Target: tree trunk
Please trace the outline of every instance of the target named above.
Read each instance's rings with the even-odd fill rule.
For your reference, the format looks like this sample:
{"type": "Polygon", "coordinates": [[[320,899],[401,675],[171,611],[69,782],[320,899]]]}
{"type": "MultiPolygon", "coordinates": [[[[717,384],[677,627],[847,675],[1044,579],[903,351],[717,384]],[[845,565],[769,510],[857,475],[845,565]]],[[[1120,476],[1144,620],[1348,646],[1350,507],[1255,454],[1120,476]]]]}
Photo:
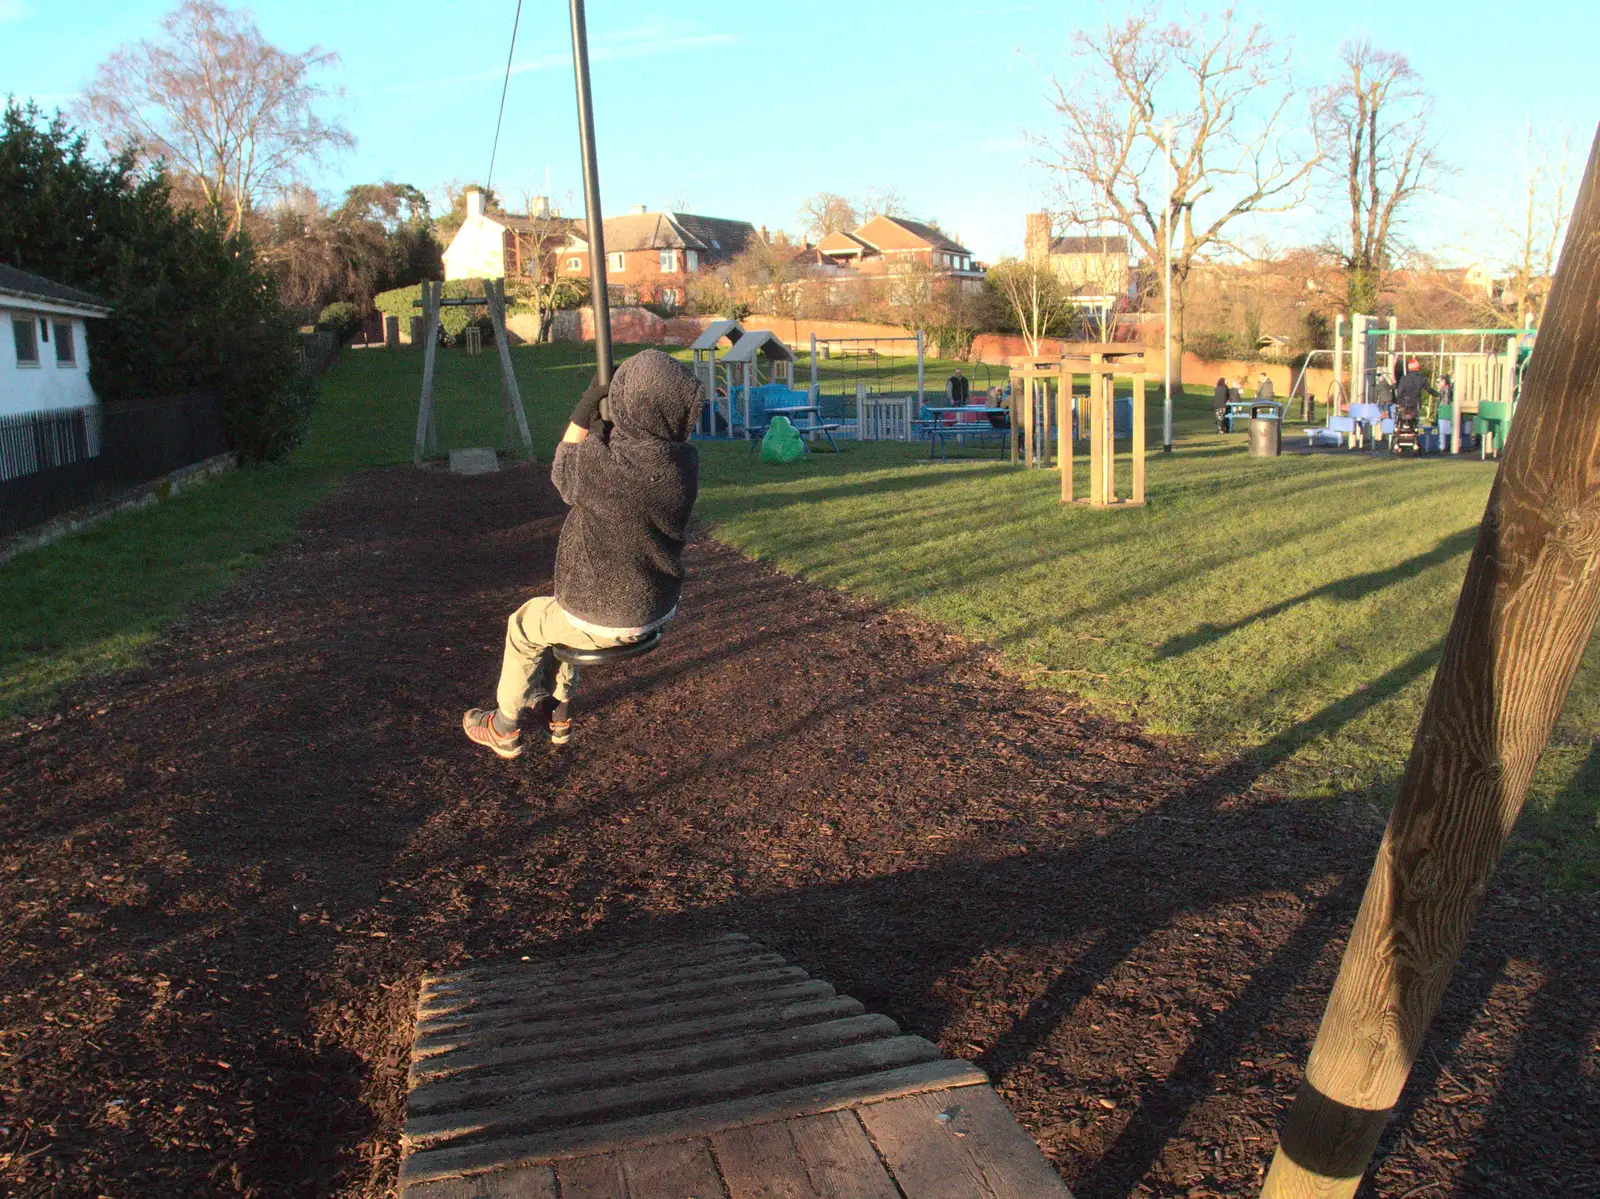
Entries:
{"type": "Polygon", "coordinates": [[[1596,136],[1536,350],[1404,777],[1298,1095],[1288,1113],[1263,1199],[1353,1196],[1398,1098],[1480,905],[1600,611],[1600,293],[1600,142],[1596,136]]]}

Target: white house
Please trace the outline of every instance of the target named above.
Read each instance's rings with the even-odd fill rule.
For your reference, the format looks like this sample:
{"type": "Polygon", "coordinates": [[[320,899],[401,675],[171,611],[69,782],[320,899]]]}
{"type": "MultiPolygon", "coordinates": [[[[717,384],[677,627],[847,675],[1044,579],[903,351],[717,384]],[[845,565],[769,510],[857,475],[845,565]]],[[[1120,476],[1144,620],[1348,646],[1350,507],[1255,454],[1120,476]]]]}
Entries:
{"type": "Polygon", "coordinates": [[[549,251],[564,238],[571,222],[552,209],[546,197],[536,197],[531,214],[487,213],[485,205],[485,192],[470,187],[465,193],[466,217],[442,255],[446,281],[546,274],[548,264],[544,263],[549,251]]]}
{"type": "Polygon", "coordinates": [[[98,401],[90,385],[86,321],[105,317],[111,311],[108,302],[87,292],[0,264],[0,417],[37,412],[93,408],[98,401]]]}

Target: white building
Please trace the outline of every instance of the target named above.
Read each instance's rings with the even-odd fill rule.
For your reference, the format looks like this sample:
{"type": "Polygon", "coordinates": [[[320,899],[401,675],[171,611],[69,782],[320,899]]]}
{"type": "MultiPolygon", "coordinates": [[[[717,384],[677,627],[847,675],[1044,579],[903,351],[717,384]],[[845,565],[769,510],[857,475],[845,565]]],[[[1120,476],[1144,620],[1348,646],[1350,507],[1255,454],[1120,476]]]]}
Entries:
{"type": "Polygon", "coordinates": [[[535,197],[531,214],[487,213],[484,191],[472,187],[465,192],[466,217],[442,255],[446,281],[528,275],[545,276],[549,272],[545,259],[550,251],[564,239],[571,222],[550,207],[547,197],[535,197]]]}
{"type": "Polygon", "coordinates": [[[111,307],[103,300],[87,292],[0,264],[0,417],[30,413],[93,408],[98,401],[90,385],[86,321],[107,316],[111,307]]]}

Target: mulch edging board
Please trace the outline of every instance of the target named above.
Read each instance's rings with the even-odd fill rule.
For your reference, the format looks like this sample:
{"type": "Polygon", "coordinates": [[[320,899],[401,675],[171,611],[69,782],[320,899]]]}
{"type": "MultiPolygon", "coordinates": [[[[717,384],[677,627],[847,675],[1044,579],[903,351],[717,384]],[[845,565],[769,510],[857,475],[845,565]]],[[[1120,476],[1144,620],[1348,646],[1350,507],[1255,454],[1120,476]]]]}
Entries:
{"type": "Polygon", "coordinates": [[[653,1197],[698,1194],[749,1197],[771,1194],[908,1197],[974,1193],[1071,1199],[1066,1187],[974,1066],[942,1057],[937,1047],[814,978],[740,933],[687,942],[574,956],[543,964],[505,963],[425,978],[419,998],[400,1178],[406,1199],[488,1199],[500,1195],[653,1197]]]}

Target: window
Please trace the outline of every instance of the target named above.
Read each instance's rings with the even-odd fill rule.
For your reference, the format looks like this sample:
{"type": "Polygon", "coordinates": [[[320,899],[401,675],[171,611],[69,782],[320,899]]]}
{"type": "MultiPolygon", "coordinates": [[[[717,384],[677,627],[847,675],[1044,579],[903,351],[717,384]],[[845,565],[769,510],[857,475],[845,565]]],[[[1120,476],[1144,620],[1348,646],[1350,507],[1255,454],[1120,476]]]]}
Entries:
{"type": "Polygon", "coordinates": [[[659,291],[658,301],[661,305],[675,310],[680,305],[680,292],[674,288],[664,288],[659,291]]]}
{"type": "Polygon", "coordinates": [[[73,325],[70,321],[55,323],[55,358],[58,366],[67,367],[75,365],[75,345],[73,325]]]}
{"type": "Polygon", "coordinates": [[[32,318],[14,318],[12,322],[17,362],[18,366],[39,366],[39,353],[36,330],[32,318]]]}
{"type": "Polygon", "coordinates": [[[577,257],[569,257],[566,262],[567,269],[574,271],[578,271],[582,269],[583,264],[581,258],[577,257]]]}
{"type": "Polygon", "coordinates": [[[674,273],[678,270],[677,259],[677,251],[673,249],[661,249],[659,253],[659,269],[661,273],[674,273]]]}
{"type": "Polygon", "coordinates": [[[696,250],[691,249],[685,251],[685,270],[692,273],[698,269],[698,254],[696,250]]]}
{"type": "Polygon", "coordinates": [[[609,266],[610,271],[621,272],[624,270],[624,254],[620,252],[608,254],[609,266]]]}

